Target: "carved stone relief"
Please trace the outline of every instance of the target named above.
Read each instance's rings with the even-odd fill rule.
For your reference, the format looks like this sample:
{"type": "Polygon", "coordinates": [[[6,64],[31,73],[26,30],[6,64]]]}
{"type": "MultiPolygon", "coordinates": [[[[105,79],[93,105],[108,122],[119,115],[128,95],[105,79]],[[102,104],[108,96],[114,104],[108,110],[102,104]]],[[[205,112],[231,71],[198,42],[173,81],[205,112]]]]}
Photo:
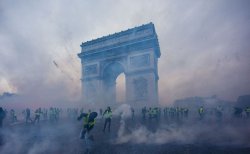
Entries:
{"type": "Polygon", "coordinates": [[[148,54],[143,54],[145,55],[141,55],[130,57],[130,65],[133,67],[142,67],[149,66],[150,64],[150,55],[148,54]]]}
{"type": "Polygon", "coordinates": [[[148,84],[146,79],[142,77],[140,77],[135,79],[134,78],[134,83],[135,95],[136,99],[143,99],[147,97],[148,93],[148,84]]]}
{"type": "Polygon", "coordinates": [[[97,74],[97,64],[92,64],[94,65],[88,65],[84,67],[84,74],[87,76],[95,74],[97,74]]]}

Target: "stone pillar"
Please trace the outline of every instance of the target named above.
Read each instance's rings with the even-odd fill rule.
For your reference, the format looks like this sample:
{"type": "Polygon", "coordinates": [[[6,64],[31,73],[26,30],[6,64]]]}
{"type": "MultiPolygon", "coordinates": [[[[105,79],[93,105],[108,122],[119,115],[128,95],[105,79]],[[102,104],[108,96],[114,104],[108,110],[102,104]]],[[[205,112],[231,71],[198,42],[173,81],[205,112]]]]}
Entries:
{"type": "Polygon", "coordinates": [[[136,106],[153,105],[157,105],[158,103],[158,97],[157,84],[155,76],[153,72],[147,72],[149,73],[139,74],[127,75],[126,78],[126,96],[127,102],[128,102],[135,105],[136,106]]]}
{"type": "Polygon", "coordinates": [[[141,107],[146,105],[150,105],[153,106],[158,104],[158,76],[157,71],[155,67],[155,61],[153,52],[147,51],[149,52],[140,52],[139,54],[135,54],[128,56],[128,71],[126,74],[126,94],[127,102],[128,102],[135,105],[136,106],[141,107]]]}
{"type": "Polygon", "coordinates": [[[99,103],[102,94],[100,90],[101,88],[102,90],[102,81],[100,77],[100,73],[99,62],[91,62],[93,63],[88,63],[82,64],[82,94],[83,102],[88,103],[99,103]]]}

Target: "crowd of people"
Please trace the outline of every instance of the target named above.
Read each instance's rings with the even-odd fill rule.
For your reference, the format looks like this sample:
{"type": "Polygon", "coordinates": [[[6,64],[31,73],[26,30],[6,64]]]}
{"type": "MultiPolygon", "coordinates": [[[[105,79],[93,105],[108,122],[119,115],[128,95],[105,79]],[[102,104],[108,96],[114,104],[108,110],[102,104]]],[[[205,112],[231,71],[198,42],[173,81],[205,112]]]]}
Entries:
{"type": "MultiPolygon", "coordinates": [[[[40,122],[40,120],[47,120],[53,122],[58,121],[61,116],[65,113],[64,115],[70,119],[75,119],[84,112],[84,108],[67,108],[65,111],[61,108],[52,107],[48,108],[38,108],[34,110],[27,108],[18,113],[16,110],[12,109],[8,110],[1,107],[0,113],[1,127],[4,118],[6,118],[10,123],[14,123],[20,121],[24,119],[25,123],[30,123],[35,124],[40,122]]],[[[161,116],[165,118],[187,118],[190,113],[190,109],[185,107],[148,107],[144,107],[136,110],[131,107],[131,116],[133,120],[136,115],[140,115],[138,110],[141,110],[141,115],[142,119],[149,119],[160,118],[161,116]]],[[[224,110],[222,106],[218,106],[213,108],[206,108],[202,106],[199,107],[196,112],[199,118],[202,119],[207,115],[213,114],[217,117],[222,118],[224,110]]],[[[250,107],[242,108],[234,107],[231,114],[233,117],[242,118],[250,118],[250,107]]],[[[101,107],[99,110],[99,115],[105,118],[105,122],[103,132],[107,125],[110,130],[110,125],[111,121],[112,113],[111,107],[107,107],[104,111],[101,107]]],[[[91,111],[89,108],[86,113],[90,113],[91,111]]]]}
{"type": "MultiPolygon", "coordinates": [[[[78,120],[83,122],[80,139],[84,139],[87,145],[92,141],[93,136],[89,135],[91,131],[94,127],[96,123],[96,118],[103,119],[103,134],[107,131],[111,133],[112,127],[111,123],[113,115],[112,110],[109,105],[104,111],[101,107],[99,110],[99,113],[96,113],[97,109],[93,109],[75,108],[69,108],[65,109],[53,107],[47,108],[38,108],[34,110],[27,108],[21,111],[12,109],[7,110],[0,107],[0,128],[2,130],[4,118],[8,123],[13,124],[20,122],[27,124],[38,124],[42,121],[47,121],[52,123],[57,122],[61,119],[78,120]]],[[[192,109],[184,107],[148,107],[138,108],[134,109],[133,107],[130,108],[131,112],[131,119],[137,123],[138,119],[143,121],[155,119],[157,121],[160,119],[167,119],[173,120],[180,119],[185,120],[190,117],[189,114],[192,113],[197,119],[202,120],[208,117],[215,116],[220,122],[226,111],[225,111],[223,107],[219,105],[219,106],[211,108],[201,106],[195,109],[192,109]]],[[[229,113],[235,118],[250,119],[250,107],[243,108],[235,107],[230,111],[233,113],[229,113]]]]}
{"type": "Polygon", "coordinates": [[[10,123],[14,123],[18,122],[25,121],[26,124],[30,123],[34,124],[39,123],[41,119],[44,120],[54,121],[58,121],[61,113],[62,113],[62,109],[57,108],[53,107],[51,107],[47,109],[45,108],[38,108],[33,111],[29,108],[27,108],[21,111],[12,109],[9,110],[1,108],[1,114],[6,115],[4,116],[3,116],[2,120],[6,117],[8,122],[10,123]]]}

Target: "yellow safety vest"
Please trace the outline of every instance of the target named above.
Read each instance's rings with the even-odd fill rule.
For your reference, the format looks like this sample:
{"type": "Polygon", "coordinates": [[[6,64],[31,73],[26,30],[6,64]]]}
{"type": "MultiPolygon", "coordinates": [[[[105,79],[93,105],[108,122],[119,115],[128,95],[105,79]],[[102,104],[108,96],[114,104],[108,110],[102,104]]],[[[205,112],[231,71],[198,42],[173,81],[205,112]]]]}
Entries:
{"type": "Polygon", "coordinates": [[[89,126],[93,126],[95,123],[96,122],[94,118],[94,121],[90,122],[89,121],[89,114],[90,116],[89,112],[85,118],[84,117],[83,125],[87,125],[88,123],[89,126]]]}
{"type": "Polygon", "coordinates": [[[202,109],[201,107],[199,110],[199,113],[203,113],[204,111],[203,107],[202,109]]]}
{"type": "Polygon", "coordinates": [[[105,118],[112,118],[112,111],[107,111],[104,115],[105,118]]]}
{"type": "Polygon", "coordinates": [[[246,110],[246,112],[250,112],[250,108],[246,108],[245,112],[246,110]]]}
{"type": "Polygon", "coordinates": [[[153,113],[152,111],[153,115],[157,115],[157,109],[153,109],[153,113]]]}

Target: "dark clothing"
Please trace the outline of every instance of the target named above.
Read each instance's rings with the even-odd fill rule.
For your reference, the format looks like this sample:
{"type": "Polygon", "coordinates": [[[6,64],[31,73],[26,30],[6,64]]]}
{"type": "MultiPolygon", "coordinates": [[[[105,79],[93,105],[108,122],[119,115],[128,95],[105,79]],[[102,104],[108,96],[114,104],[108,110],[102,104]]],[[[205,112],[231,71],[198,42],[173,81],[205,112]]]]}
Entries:
{"type": "Polygon", "coordinates": [[[146,113],[147,111],[145,106],[142,110],[143,119],[145,120],[146,118],[146,113]]]}
{"type": "Polygon", "coordinates": [[[85,138],[85,134],[91,131],[94,127],[95,121],[96,116],[97,118],[97,113],[95,112],[91,112],[93,113],[81,113],[79,117],[76,119],[79,121],[84,118],[83,123],[83,130],[82,128],[80,138],[83,139],[85,138]]]}
{"type": "Polygon", "coordinates": [[[36,120],[38,124],[40,120],[40,115],[36,115],[34,121],[35,124],[36,120]]]}
{"type": "Polygon", "coordinates": [[[6,115],[5,111],[1,108],[3,107],[0,107],[0,147],[3,143],[3,136],[4,138],[3,133],[1,130],[1,129],[3,125],[3,121],[6,115]]]}
{"type": "Polygon", "coordinates": [[[2,128],[3,123],[3,119],[4,119],[6,115],[4,110],[1,108],[0,109],[0,128],[2,128]]]}
{"type": "Polygon", "coordinates": [[[41,110],[39,109],[35,111],[35,116],[34,123],[36,123],[36,120],[38,124],[40,122],[40,118],[41,110]]]}
{"type": "Polygon", "coordinates": [[[131,108],[132,115],[132,119],[133,121],[135,116],[134,112],[135,112],[133,108],[131,108]]]}
{"type": "Polygon", "coordinates": [[[26,122],[27,124],[29,120],[30,121],[32,122],[32,120],[30,116],[30,109],[26,109],[26,122]]]}
{"type": "Polygon", "coordinates": [[[234,107],[234,116],[238,118],[242,118],[242,114],[243,110],[242,108],[234,107]]]}
{"type": "Polygon", "coordinates": [[[104,133],[107,125],[108,123],[108,130],[110,133],[111,120],[111,118],[106,118],[105,121],[104,128],[103,129],[104,133]]]}
{"type": "Polygon", "coordinates": [[[103,115],[105,118],[105,122],[103,130],[104,133],[107,125],[108,123],[108,130],[110,133],[110,126],[111,124],[112,112],[110,108],[108,109],[106,109],[103,115]]]}
{"type": "Polygon", "coordinates": [[[94,128],[94,125],[89,126],[91,125],[84,125],[83,129],[81,131],[80,139],[84,139],[85,138],[85,134],[90,131],[94,128]]]}

